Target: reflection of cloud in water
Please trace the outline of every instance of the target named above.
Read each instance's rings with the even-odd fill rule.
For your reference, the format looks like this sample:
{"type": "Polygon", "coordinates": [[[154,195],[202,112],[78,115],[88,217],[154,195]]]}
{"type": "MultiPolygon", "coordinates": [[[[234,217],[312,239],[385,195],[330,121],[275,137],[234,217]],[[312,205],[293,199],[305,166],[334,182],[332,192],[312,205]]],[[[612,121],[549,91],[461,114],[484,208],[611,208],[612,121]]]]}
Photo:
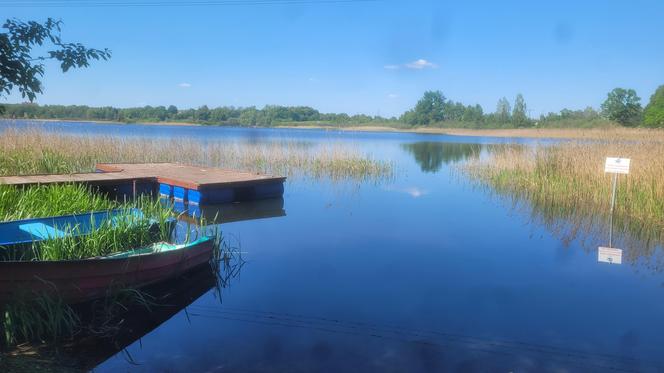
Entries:
{"type": "Polygon", "coordinates": [[[395,186],[386,188],[387,191],[391,191],[395,192],[404,193],[409,195],[414,198],[418,198],[428,194],[430,193],[428,190],[422,189],[416,186],[406,187],[393,187],[395,186]]]}

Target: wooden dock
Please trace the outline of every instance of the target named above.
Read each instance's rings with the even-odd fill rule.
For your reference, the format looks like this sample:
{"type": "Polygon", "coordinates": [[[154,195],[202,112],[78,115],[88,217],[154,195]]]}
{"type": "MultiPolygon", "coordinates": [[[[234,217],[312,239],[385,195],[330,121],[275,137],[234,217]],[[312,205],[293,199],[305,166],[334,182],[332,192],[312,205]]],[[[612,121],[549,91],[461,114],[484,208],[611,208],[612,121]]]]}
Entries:
{"type": "Polygon", "coordinates": [[[146,163],[142,164],[96,164],[97,172],[89,173],[12,176],[0,177],[0,184],[19,186],[76,183],[80,183],[103,188],[107,191],[114,190],[118,195],[131,196],[143,193],[158,191],[162,196],[196,204],[209,204],[278,197],[283,196],[283,184],[286,178],[255,173],[171,163],[146,163]]]}

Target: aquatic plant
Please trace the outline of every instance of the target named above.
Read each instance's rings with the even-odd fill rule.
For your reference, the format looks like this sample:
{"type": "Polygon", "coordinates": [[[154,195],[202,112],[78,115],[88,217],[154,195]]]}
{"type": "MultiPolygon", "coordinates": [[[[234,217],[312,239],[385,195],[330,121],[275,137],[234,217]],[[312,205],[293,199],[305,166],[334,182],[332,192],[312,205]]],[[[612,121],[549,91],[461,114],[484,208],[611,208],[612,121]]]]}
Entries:
{"type": "Polygon", "coordinates": [[[509,197],[515,203],[527,202],[546,225],[556,232],[563,232],[570,239],[577,237],[579,231],[594,231],[595,235],[608,236],[604,227],[609,220],[611,185],[611,175],[604,174],[604,161],[606,156],[618,156],[632,159],[630,174],[619,178],[613,223],[615,232],[629,235],[628,243],[636,250],[630,251],[635,261],[637,257],[650,256],[654,247],[664,243],[664,144],[656,141],[630,142],[621,141],[589,142],[574,141],[541,146],[511,145],[489,145],[486,156],[478,156],[460,167],[476,180],[500,195],[509,197]]]}
{"type": "Polygon", "coordinates": [[[2,313],[3,341],[5,345],[12,345],[23,341],[54,342],[65,337],[72,337],[75,333],[80,320],[71,307],[58,297],[45,294],[31,297],[19,297],[12,302],[5,304],[2,313]]]}
{"type": "Polygon", "coordinates": [[[65,232],[65,236],[45,240],[33,245],[33,258],[37,260],[69,260],[82,259],[103,256],[142,247],[160,241],[170,242],[173,220],[168,220],[174,216],[172,210],[162,207],[159,201],[151,201],[143,199],[137,203],[122,208],[120,212],[111,219],[106,220],[97,228],[86,234],[80,234],[80,226],[65,227],[61,230],[65,232]],[[134,207],[139,208],[143,213],[138,216],[135,212],[134,207]]]}
{"type": "Polygon", "coordinates": [[[162,138],[124,138],[104,136],[75,136],[52,133],[34,128],[27,130],[6,128],[0,137],[0,175],[34,174],[60,172],[93,172],[97,163],[176,162],[237,169],[296,177],[328,178],[332,180],[380,180],[393,176],[393,163],[374,159],[360,151],[357,147],[344,144],[336,144],[317,146],[311,143],[284,141],[260,142],[233,142],[225,140],[215,141],[211,139],[204,141],[191,138],[166,139],[162,138]]]}
{"type": "Polygon", "coordinates": [[[56,216],[111,209],[120,205],[116,202],[111,200],[81,184],[62,184],[60,185],[38,185],[22,188],[6,185],[0,185],[0,222],[38,217],[56,216]]]}

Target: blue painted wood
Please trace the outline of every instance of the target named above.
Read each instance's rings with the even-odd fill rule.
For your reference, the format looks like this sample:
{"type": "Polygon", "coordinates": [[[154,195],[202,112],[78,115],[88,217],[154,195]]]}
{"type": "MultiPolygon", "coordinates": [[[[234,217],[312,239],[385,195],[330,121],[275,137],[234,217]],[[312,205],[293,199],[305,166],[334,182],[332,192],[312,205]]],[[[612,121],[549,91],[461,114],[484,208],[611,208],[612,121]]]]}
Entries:
{"type": "Polygon", "coordinates": [[[200,192],[196,190],[188,189],[187,192],[187,200],[189,204],[200,204],[201,202],[202,196],[201,192],[200,192]]]}
{"type": "Polygon", "coordinates": [[[172,186],[168,184],[160,183],[159,186],[159,195],[167,198],[173,198],[173,188],[172,186]]]}
{"type": "Polygon", "coordinates": [[[184,201],[187,199],[186,196],[186,189],[182,187],[177,186],[173,186],[173,198],[178,199],[182,201],[184,201]]]}

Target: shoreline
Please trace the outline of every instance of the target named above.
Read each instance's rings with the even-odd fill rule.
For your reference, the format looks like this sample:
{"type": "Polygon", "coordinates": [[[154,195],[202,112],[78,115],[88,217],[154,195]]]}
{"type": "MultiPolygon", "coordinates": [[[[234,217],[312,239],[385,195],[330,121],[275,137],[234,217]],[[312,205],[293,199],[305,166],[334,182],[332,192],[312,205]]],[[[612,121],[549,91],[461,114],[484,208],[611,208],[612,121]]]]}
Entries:
{"type": "Polygon", "coordinates": [[[270,127],[266,126],[210,125],[186,122],[140,122],[130,123],[110,121],[88,120],[35,119],[11,119],[1,118],[0,121],[10,121],[15,120],[41,122],[86,123],[105,124],[159,126],[206,127],[223,127],[264,128],[337,131],[348,132],[407,133],[458,136],[512,138],[539,138],[564,139],[627,140],[657,141],[664,142],[664,129],[635,128],[623,127],[591,128],[528,128],[506,129],[478,129],[421,127],[411,128],[398,128],[382,126],[357,126],[337,127],[318,125],[279,125],[270,127]]]}

